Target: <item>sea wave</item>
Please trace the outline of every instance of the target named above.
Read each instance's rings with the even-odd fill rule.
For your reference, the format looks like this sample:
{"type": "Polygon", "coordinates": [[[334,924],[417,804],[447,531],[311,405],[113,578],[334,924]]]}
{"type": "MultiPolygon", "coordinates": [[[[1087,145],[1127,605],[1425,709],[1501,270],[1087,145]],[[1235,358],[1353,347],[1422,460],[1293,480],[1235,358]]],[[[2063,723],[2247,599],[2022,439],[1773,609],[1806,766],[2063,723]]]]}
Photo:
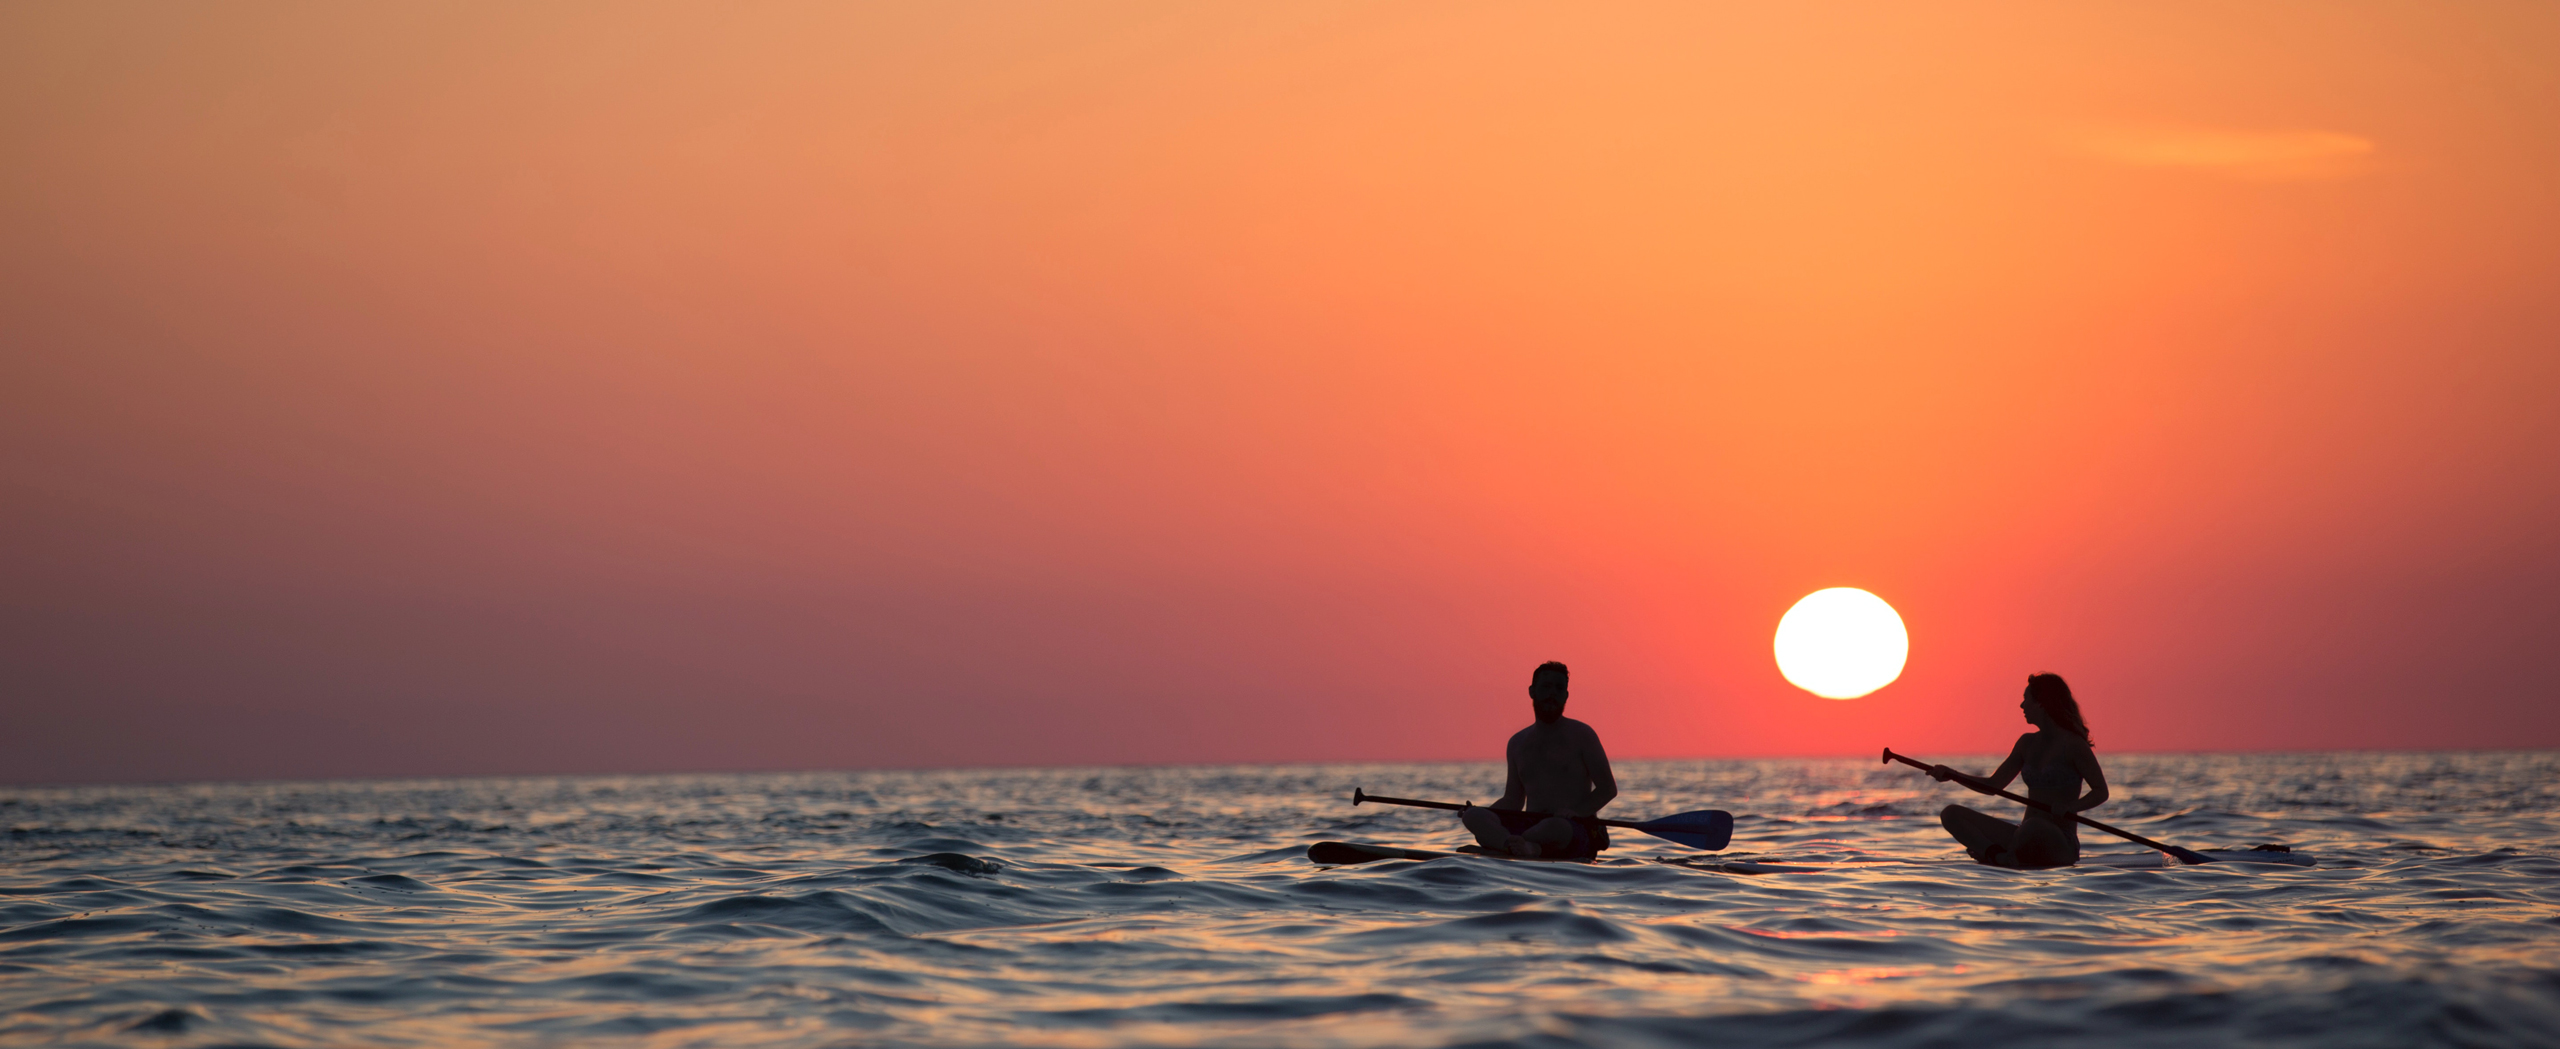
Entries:
{"type": "Polygon", "coordinates": [[[1715,806],[1737,813],[1734,846],[1715,857],[1629,832],[1595,865],[1456,858],[1319,868],[1303,852],[1320,839],[1445,849],[1463,839],[1446,813],[1346,804],[1351,786],[1407,797],[1483,797],[1499,770],[1479,765],[1093,769],[0,789],[0,1045],[527,1045],[628,1038],[665,1046],[1104,1045],[1932,1046],[2007,1038],[2066,1045],[2545,1046],[2560,1024],[2560,754],[2112,755],[2110,821],[2192,848],[2286,843],[2318,862],[2014,872],[1967,863],[1934,824],[1937,807],[1973,796],[1865,761],[1628,762],[1618,812],[1640,815],[1715,806]]]}

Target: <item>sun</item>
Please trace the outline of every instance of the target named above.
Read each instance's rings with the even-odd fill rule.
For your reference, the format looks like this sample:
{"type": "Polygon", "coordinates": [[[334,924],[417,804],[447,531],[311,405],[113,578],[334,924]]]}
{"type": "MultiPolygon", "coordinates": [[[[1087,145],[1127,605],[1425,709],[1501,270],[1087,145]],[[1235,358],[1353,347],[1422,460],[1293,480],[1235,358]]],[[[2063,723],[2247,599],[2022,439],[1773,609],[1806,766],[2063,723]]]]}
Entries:
{"type": "Polygon", "coordinates": [[[1842,700],[1865,696],[1896,680],[1907,662],[1909,642],[1903,620],[1890,605],[1875,595],[1859,588],[1837,587],[1817,591],[1801,599],[1779,620],[1774,642],[1775,656],[1781,672],[1790,683],[1823,698],[1842,700]]]}

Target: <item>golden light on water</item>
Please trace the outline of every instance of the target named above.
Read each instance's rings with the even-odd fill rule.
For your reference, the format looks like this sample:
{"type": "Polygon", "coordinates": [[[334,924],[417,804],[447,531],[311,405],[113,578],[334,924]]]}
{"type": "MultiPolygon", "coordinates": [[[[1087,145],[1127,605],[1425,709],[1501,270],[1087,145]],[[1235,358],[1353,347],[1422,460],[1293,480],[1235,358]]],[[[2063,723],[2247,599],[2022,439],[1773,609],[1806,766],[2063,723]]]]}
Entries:
{"type": "Polygon", "coordinates": [[[1824,698],[1846,700],[1869,694],[1896,680],[1907,662],[1908,636],[1902,619],[1890,605],[1872,593],[1857,588],[1839,587],[1817,591],[1799,600],[1780,620],[1774,640],[1775,657],[1782,673],[1791,684],[1824,698]]]}

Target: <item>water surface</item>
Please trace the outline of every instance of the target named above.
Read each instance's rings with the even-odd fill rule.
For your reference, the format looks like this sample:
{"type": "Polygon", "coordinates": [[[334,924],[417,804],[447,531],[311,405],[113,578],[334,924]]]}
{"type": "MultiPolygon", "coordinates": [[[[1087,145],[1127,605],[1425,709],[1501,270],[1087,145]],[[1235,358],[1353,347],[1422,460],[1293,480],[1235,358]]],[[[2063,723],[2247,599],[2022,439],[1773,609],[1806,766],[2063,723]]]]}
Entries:
{"type": "MultiPolygon", "coordinates": [[[[1964,863],[1931,815],[1964,792],[1866,761],[1635,762],[1623,766],[1619,817],[1723,806],[1739,816],[1732,856],[1847,863],[1833,872],[1748,876],[1653,862],[1700,854],[1628,832],[1597,866],[1455,859],[1318,869],[1301,852],[1323,838],[1445,848],[1462,840],[1448,814],[1345,804],[1350,787],[1409,797],[1490,799],[1499,770],[1472,765],[1081,769],[0,789],[0,1044],[364,1046],[1321,1045],[1368,1046],[1964,1045],[2548,1046],[2560,1043],[2560,752],[2467,754],[2110,755],[2119,798],[2095,815],[2190,848],[2279,842],[2316,853],[2320,865],[2013,872],[1964,863]]],[[[2090,851],[2123,851],[2091,831],[2090,851]]]]}

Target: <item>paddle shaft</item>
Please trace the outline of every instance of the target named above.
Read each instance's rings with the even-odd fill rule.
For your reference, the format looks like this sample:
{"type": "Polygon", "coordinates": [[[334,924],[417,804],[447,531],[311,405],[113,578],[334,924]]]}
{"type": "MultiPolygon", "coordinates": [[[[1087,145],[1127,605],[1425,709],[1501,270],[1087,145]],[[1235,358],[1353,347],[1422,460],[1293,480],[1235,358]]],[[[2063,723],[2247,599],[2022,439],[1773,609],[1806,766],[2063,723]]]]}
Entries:
{"type": "MultiPolygon", "coordinates": [[[[1354,805],[1370,802],[1455,811],[1460,811],[1471,806],[1451,803],[1367,795],[1356,787],[1352,800],[1354,805]]],[[[1642,830],[1647,829],[1638,822],[1605,819],[1594,817],[1562,817],[1569,819],[1580,820],[1605,826],[1642,830]]],[[[1525,813],[1542,817],[1554,817],[1555,813],[1525,813]]]]}
{"type": "MultiPolygon", "coordinates": [[[[2049,805],[2004,790],[1994,789],[1990,793],[2054,815],[2066,815],[2077,822],[2174,856],[2191,863],[2208,862],[2200,856],[2188,861],[2186,856],[2197,855],[2190,850],[2164,844],[2100,822],[2075,813],[2066,814],[2058,813],[2049,805]]],[[[1924,771],[1930,771],[1932,766],[1884,748],[1883,754],[1884,760],[1901,762],[1924,771]]]]}

